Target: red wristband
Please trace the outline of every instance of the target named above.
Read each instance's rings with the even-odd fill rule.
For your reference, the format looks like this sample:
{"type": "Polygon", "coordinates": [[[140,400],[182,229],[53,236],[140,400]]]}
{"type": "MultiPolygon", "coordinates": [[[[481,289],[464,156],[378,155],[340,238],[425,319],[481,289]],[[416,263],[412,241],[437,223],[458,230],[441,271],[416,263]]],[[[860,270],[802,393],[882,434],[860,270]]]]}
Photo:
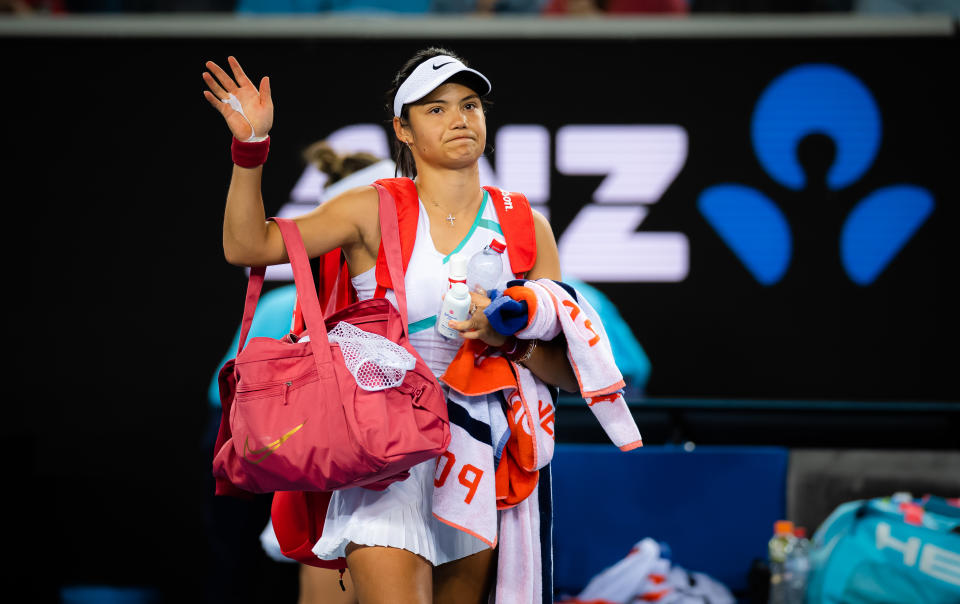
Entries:
{"type": "Polygon", "coordinates": [[[243,142],[233,137],[231,147],[231,152],[233,163],[244,168],[253,168],[264,164],[267,158],[270,142],[269,135],[265,140],[257,142],[243,142]]]}

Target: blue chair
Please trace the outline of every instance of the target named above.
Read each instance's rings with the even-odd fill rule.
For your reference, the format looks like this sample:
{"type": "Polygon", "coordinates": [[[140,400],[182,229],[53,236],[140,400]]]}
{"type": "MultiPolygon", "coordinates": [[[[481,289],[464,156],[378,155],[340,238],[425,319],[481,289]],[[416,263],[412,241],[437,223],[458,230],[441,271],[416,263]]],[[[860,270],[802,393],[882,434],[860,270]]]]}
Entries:
{"type": "Polygon", "coordinates": [[[767,557],[767,545],[775,521],[785,517],[788,452],[787,448],[702,446],[688,452],[677,446],[648,446],[625,453],[610,445],[558,444],[552,461],[554,514],[554,584],[559,593],[578,594],[594,575],[626,556],[634,544],[647,536],[669,545],[672,562],[690,571],[704,572],[736,592],[746,590],[752,560],[767,557]]]}

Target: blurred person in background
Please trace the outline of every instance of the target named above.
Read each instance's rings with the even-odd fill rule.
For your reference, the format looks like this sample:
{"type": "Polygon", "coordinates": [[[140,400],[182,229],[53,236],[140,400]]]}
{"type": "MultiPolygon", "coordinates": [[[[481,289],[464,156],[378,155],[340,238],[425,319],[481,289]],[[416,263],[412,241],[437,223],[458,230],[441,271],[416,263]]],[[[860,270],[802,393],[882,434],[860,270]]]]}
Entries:
{"type": "Polygon", "coordinates": [[[64,0],[0,0],[0,14],[9,13],[25,15],[64,14],[67,10],[64,0]]]}
{"type": "Polygon", "coordinates": [[[98,13],[143,13],[166,12],[233,12],[236,0],[0,0],[0,13],[7,12],[29,15],[98,13]]]}
{"type": "Polygon", "coordinates": [[[548,0],[543,10],[543,14],[560,15],[564,14],[575,16],[581,15],[585,16],[605,14],[642,14],[651,15],[655,14],[676,15],[682,15],[689,12],[689,0],[548,0]]]}
{"type": "Polygon", "coordinates": [[[544,8],[548,0],[432,0],[431,11],[438,14],[473,14],[480,15],[503,14],[539,14],[544,8]]]}
{"type": "Polygon", "coordinates": [[[698,13],[702,12],[717,13],[780,13],[847,12],[851,10],[854,0],[690,0],[691,12],[698,13]]]}
{"type": "Polygon", "coordinates": [[[960,0],[854,0],[854,10],[859,13],[879,15],[937,14],[960,16],[960,0]]]}
{"type": "Polygon", "coordinates": [[[338,13],[392,13],[425,14],[430,11],[430,0],[238,0],[236,6],[237,13],[265,14],[338,13]]]}

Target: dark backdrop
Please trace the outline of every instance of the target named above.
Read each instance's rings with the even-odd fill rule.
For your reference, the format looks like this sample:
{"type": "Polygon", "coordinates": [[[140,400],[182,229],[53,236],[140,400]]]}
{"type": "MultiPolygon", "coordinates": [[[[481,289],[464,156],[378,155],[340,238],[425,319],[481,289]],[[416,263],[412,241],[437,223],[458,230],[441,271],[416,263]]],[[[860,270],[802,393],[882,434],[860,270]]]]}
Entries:
{"type": "MultiPolygon", "coordinates": [[[[597,283],[619,306],[652,361],[649,396],[938,402],[957,400],[955,262],[957,93],[948,84],[957,70],[955,37],[915,39],[673,40],[595,41],[454,40],[448,43],[493,80],[495,105],[488,116],[491,140],[501,124],[542,124],[552,133],[567,124],[677,124],[688,132],[689,154],[681,172],[651,210],[640,230],[683,232],[690,242],[690,275],[678,283],[597,283]],[[774,77],[803,62],[840,65],[865,83],[880,107],[884,135],[875,162],[859,181],[837,192],[785,190],[763,171],[750,147],[750,117],[756,100],[774,77]],[[765,287],[752,278],[699,213],[695,202],[705,188],[723,182],[747,183],[778,203],[803,242],[782,281],[765,287]],[[933,213],[875,282],[860,287],[842,273],[836,240],[840,224],[855,202],[880,186],[908,182],[928,189],[934,198],[933,213]]],[[[203,61],[236,55],[253,79],[270,74],[277,111],[264,187],[268,215],[279,210],[302,171],[301,148],[344,125],[385,120],[382,94],[397,67],[426,41],[329,40],[53,39],[0,39],[10,123],[7,204],[23,209],[9,221],[35,243],[20,248],[29,259],[30,322],[31,347],[25,358],[61,358],[55,371],[35,363],[17,363],[33,385],[22,442],[33,449],[33,484],[59,493],[31,506],[44,516],[65,560],[62,580],[178,584],[191,581],[201,566],[198,513],[203,471],[198,446],[207,415],[206,388],[241,316],[245,274],[223,260],[220,238],[223,203],[231,171],[227,128],[201,96],[203,61]]],[[[558,238],[595,189],[601,177],[563,175],[552,162],[550,211],[558,238]]],[[[830,155],[829,145],[812,141],[814,156],[830,155]]]]}

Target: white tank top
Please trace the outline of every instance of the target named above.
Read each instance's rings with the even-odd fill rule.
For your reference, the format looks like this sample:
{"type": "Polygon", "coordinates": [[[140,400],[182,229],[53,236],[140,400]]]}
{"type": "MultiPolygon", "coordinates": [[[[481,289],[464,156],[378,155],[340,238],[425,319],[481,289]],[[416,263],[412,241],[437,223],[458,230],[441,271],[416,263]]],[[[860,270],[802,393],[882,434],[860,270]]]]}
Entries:
{"type": "MultiPolygon", "coordinates": [[[[442,375],[462,343],[463,339],[447,340],[436,331],[436,319],[441,307],[443,294],[448,289],[449,261],[454,254],[462,254],[468,258],[480,251],[495,238],[506,243],[495,210],[485,190],[482,203],[470,230],[453,252],[445,255],[436,250],[430,232],[429,218],[424,205],[420,201],[416,240],[404,280],[406,288],[410,342],[421,356],[436,376],[442,375]]],[[[372,298],[376,290],[375,267],[350,279],[360,300],[372,298]]],[[[514,276],[510,269],[509,246],[502,255],[502,269],[497,288],[501,290],[514,276]]],[[[396,306],[396,297],[391,289],[385,296],[396,306]]]]}

